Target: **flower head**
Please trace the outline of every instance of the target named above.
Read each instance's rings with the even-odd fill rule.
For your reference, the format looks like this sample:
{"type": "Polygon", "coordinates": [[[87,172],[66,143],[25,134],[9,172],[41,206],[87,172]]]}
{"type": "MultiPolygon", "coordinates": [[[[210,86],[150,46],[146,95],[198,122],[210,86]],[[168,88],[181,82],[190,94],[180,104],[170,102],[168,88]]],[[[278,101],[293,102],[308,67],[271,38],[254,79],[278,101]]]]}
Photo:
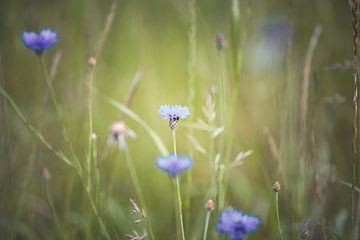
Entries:
{"type": "Polygon", "coordinates": [[[221,213],[216,226],[217,230],[221,233],[228,233],[231,240],[243,240],[246,234],[250,233],[254,231],[259,227],[261,220],[259,217],[254,216],[243,213],[243,212],[233,208],[228,208],[221,213]]]}
{"type": "Polygon", "coordinates": [[[50,29],[44,29],[39,32],[40,33],[34,32],[23,32],[22,36],[21,37],[23,42],[25,46],[40,55],[44,52],[43,51],[49,48],[58,42],[58,35],[54,30],[50,29]]]}
{"type": "Polygon", "coordinates": [[[187,169],[192,167],[193,162],[190,157],[186,156],[177,156],[173,154],[170,154],[170,155],[162,157],[158,157],[156,163],[157,167],[171,175],[173,177],[175,177],[180,173],[186,170],[187,169]]]}
{"type": "Polygon", "coordinates": [[[184,119],[191,114],[190,113],[188,106],[172,105],[163,105],[159,107],[159,112],[162,118],[170,120],[169,121],[169,126],[171,130],[175,130],[176,129],[178,125],[177,124],[179,120],[180,119],[184,119]]]}
{"type": "Polygon", "coordinates": [[[120,149],[122,150],[125,149],[126,145],[126,137],[136,138],[137,136],[135,132],[131,129],[122,121],[115,121],[110,127],[108,142],[111,144],[117,143],[118,144],[120,149]]]}

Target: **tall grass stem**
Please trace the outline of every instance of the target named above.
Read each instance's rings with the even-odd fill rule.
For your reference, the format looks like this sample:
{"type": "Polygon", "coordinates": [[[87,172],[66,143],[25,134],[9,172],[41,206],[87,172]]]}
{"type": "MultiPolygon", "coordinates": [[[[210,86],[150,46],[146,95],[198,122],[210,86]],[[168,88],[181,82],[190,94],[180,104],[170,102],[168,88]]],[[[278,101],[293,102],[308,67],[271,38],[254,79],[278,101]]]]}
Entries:
{"type": "Polygon", "coordinates": [[[207,238],[208,229],[211,213],[211,211],[207,211],[206,214],[205,223],[203,236],[203,240],[206,240],[207,238]]]}
{"type": "Polygon", "coordinates": [[[129,170],[130,176],[134,185],[135,191],[141,205],[141,207],[145,209],[145,222],[148,234],[150,237],[150,239],[155,239],[151,225],[149,219],[146,209],[145,202],[142,190],[139,181],[135,167],[132,160],[128,146],[127,146],[121,151],[124,153],[124,157],[127,164],[129,170]]]}
{"type": "Polygon", "coordinates": [[[284,239],[282,237],[282,231],[280,219],[279,208],[279,203],[278,192],[275,192],[276,209],[276,214],[278,225],[278,227],[280,239],[280,240],[284,239]]]}
{"type": "Polygon", "coordinates": [[[51,195],[48,188],[48,180],[46,179],[44,179],[44,185],[47,201],[50,208],[52,212],[52,216],[53,215],[56,227],[59,233],[60,238],[63,239],[64,239],[63,231],[61,225],[59,218],[59,217],[55,208],[53,202],[51,195]]]}
{"type": "MultiPolygon", "coordinates": [[[[181,240],[185,240],[185,235],[183,219],[182,206],[181,194],[180,189],[179,176],[177,175],[174,179],[174,183],[176,195],[177,211],[178,211],[177,216],[178,214],[178,225],[179,223],[178,230],[178,235],[180,235],[181,239],[181,240]]],[[[173,145],[174,155],[177,156],[176,136],[176,129],[175,129],[173,130],[172,131],[173,145]]]]}

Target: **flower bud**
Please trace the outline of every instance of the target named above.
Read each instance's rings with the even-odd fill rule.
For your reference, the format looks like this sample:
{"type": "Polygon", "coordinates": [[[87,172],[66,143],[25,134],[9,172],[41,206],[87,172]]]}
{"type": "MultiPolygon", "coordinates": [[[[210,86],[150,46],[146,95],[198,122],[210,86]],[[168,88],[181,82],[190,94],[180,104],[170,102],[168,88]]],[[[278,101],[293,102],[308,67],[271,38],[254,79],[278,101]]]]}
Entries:
{"type": "Polygon", "coordinates": [[[273,184],[273,189],[275,193],[279,192],[281,188],[280,182],[279,181],[275,181],[274,186],[273,184]]]}
{"type": "Polygon", "coordinates": [[[208,212],[210,212],[214,211],[215,207],[214,202],[212,199],[210,199],[206,202],[205,206],[205,210],[208,212]]]}

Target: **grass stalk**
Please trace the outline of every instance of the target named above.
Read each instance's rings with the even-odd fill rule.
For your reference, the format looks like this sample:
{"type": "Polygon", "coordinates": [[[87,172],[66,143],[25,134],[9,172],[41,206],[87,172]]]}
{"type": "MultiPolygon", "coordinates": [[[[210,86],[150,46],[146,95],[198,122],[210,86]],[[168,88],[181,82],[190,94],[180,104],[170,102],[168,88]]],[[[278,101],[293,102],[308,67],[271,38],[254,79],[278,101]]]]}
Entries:
{"type": "Polygon", "coordinates": [[[124,147],[126,148],[120,150],[122,151],[129,170],[130,176],[132,180],[135,190],[137,197],[140,201],[141,207],[145,209],[145,223],[147,230],[148,236],[149,234],[150,239],[155,239],[151,225],[149,219],[146,209],[145,202],[142,190],[139,181],[135,167],[132,160],[128,146],[124,147]]]}
{"type": "Polygon", "coordinates": [[[185,240],[185,235],[183,219],[182,207],[182,203],[180,189],[179,176],[176,176],[174,179],[174,183],[176,195],[177,208],[178,212],[178,217],[179,225],[180,229],[177,230],[180,232],[181,240],[185,240]]]}
{"type": "Polygon", "coordinates": [[[356,174],[356,170],[358,154],[358,123],[359,119],[358,112],[358,84],[359,50],[359,40],[358,36],[359,32],[359,4],[358,0],[351,0],[352,25],[353,39],[353,60],[356,67],[353,72],[353,80],[354,90],[352,106],[353,108],[353,127],[352,150],[353,154],[352,159],[352,181],[351,204],[351,224],[350,237],[353,237],[353,234],[357,235],[353,232],[355,223],[355,208],[356,210],[355,201],[355,196],[356,174]]]}
{"type": "Polygon", "coordinates": [[[78,169],[81,176],[82,176],[82,168],[79,160],[75,153],[69,137],[68,131],[65,124],[64,119],[63,113],[61,107],[58,102],[55,93],[53,86],[51,83],[49,78],[47,72],[42,54],[39,58],[39,62],[42,73],[50,94],[50,97],[52,101],[59,119],[60,123],[62,127],[62,131],[65,142],[68,147],[73,158],[74,158],[75,164],[74,166],[78,169]]]}
{"type": "MultiPolygon", "coordinates": [[[[178,225],[179,225],[177,229],[178,233],[178,237],[182,238],[181,239],[181,240],[185,240],[185,235],[183,219],[182,206],[182,202],[180,189],[179,176],[176,176],[174,179],[174,183],[176,198],[175,196],[177,208],[178,214],[177,212],[178,219],[177,217],[178,225]]],[[[174,155],[177,156],[176,136],[176,129],[175,129],[173,130],[172,131],[173,145],[174,155]]]]}
{"type": "Polygon", "coordinates": [[[15,102],[9,94],[0,86],[0,94],[8,101],[18,117],[23,123],[38,139],[47,149],[60,159],[70,166],[74,166],[71,160],[60,150],[55,150],[53,147],[44,137],[27,119],[23,114],[15,102]]]}
{"type": "Polygon", "coordinates": [[[203,240],[206,240],[207,238],[208,229],[211,213],[211,211],[206,211],[205,225],[204,228],[203,236],[203,240]]]}
{"type": "Polygon", "coordinates": [[[50,208],[52,212],[52,214],[54,218],[55,224],[59,233],[60,238],[63,239],[64,239],[63,231],[61,225],[59,218],[59,217],[55,208],[53,202],[51,195],[48,188],[48,179],[43,179],[44,183],[44,185],[46,196],[47,201],[50,208]]]}
{"type": "Polygon", "coordinates": [[[278,227],[280,239],[280,240],[284,239],[282,237],[282,231],[280,219],[279,208],[279,203],[278,192],[275,192],[275,196],[276,208],[276,214],[278,225],[278,227]]]}
{"type": "MultiPolygon", "coordinates": [[[[188,106],[192,111],[194,113],[195,106],[194,101],[196,93],[195,73],[196,59],[196,55],[197,43],[196,39],[197,27],[196,2],[196,0],[188,0],[187,2],[188,4],[189,22],[188,35],[187,33],[188,41],[188,49],[187,70],[188,96],[188,106]]],[[[191,215],[190,211],[191,201],[191,196],[193,177],[192,173],[186,173],[186,192],[184,200],[184,208],[186,215],[187,222],[190,223],[190,219],[191,215]]],[[[193,149],[190,143],[188,146],[188,153],[191,157],[193,154],[193,149]]],[[[193,129],[191,127],[188,131],[188,135],[193,138],[194,133],[193,129]]],[[[194,117],[194,114],[189,117],[192,118],[194,117]]]]}

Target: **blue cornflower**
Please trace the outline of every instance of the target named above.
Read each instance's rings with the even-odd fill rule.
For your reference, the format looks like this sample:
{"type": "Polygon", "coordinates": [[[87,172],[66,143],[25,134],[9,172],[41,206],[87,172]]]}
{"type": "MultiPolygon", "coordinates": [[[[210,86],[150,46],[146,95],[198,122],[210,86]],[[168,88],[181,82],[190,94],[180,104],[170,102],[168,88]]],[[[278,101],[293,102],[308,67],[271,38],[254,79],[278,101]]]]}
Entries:
{"type": "Polygon", "coordinates": [[[40,33],[34,32],[23,32],[23,33],[21,37],[23,42],[26,47],[32,50],[39,55],[40,55],[44,52],[43,51],[49,48],[58,42],[58,33],[51,29],[44,29],[39,32],[40,33]]]}
{"type": "Polygon", "coordinates": [[[221,212],[218,222],[216,226],[217,230],[221,233],[228,233],[231,240],[243,240],[246,235],[254,231],[259,227],[261,220],[259,217],[254,216],[243,213],[243,212],[233,208],[228,208],[221,212]]]}
{"type": "Polygon", "coordinates": [[[179,119],[184,119],[191,114],[190,113],[188,106],[172,105],[163,105],[159,107],[159,112],[162,118],[170,120],[169,121],[169,126],[171,130],[175,130],[177,128],[179,119]]]}
{"type": "Polygon", "coordinates": [[[170,154],[170,155],[162,157],[158,157],[156,163],[157,167],[166,172],[173,177],[175,177],[180,173],[192,167],[193,163],[192,159],[190,157],[186,156],[177,156],[173,154],[170,154]]]}
{"type": "Polygon", "coordinates": [[[190,112],[187,106],[173,105],[161,105],[159,109],[160,114],[164,119],[173,120],[185,119],[186,117],[190,115],[190,112]]]}

